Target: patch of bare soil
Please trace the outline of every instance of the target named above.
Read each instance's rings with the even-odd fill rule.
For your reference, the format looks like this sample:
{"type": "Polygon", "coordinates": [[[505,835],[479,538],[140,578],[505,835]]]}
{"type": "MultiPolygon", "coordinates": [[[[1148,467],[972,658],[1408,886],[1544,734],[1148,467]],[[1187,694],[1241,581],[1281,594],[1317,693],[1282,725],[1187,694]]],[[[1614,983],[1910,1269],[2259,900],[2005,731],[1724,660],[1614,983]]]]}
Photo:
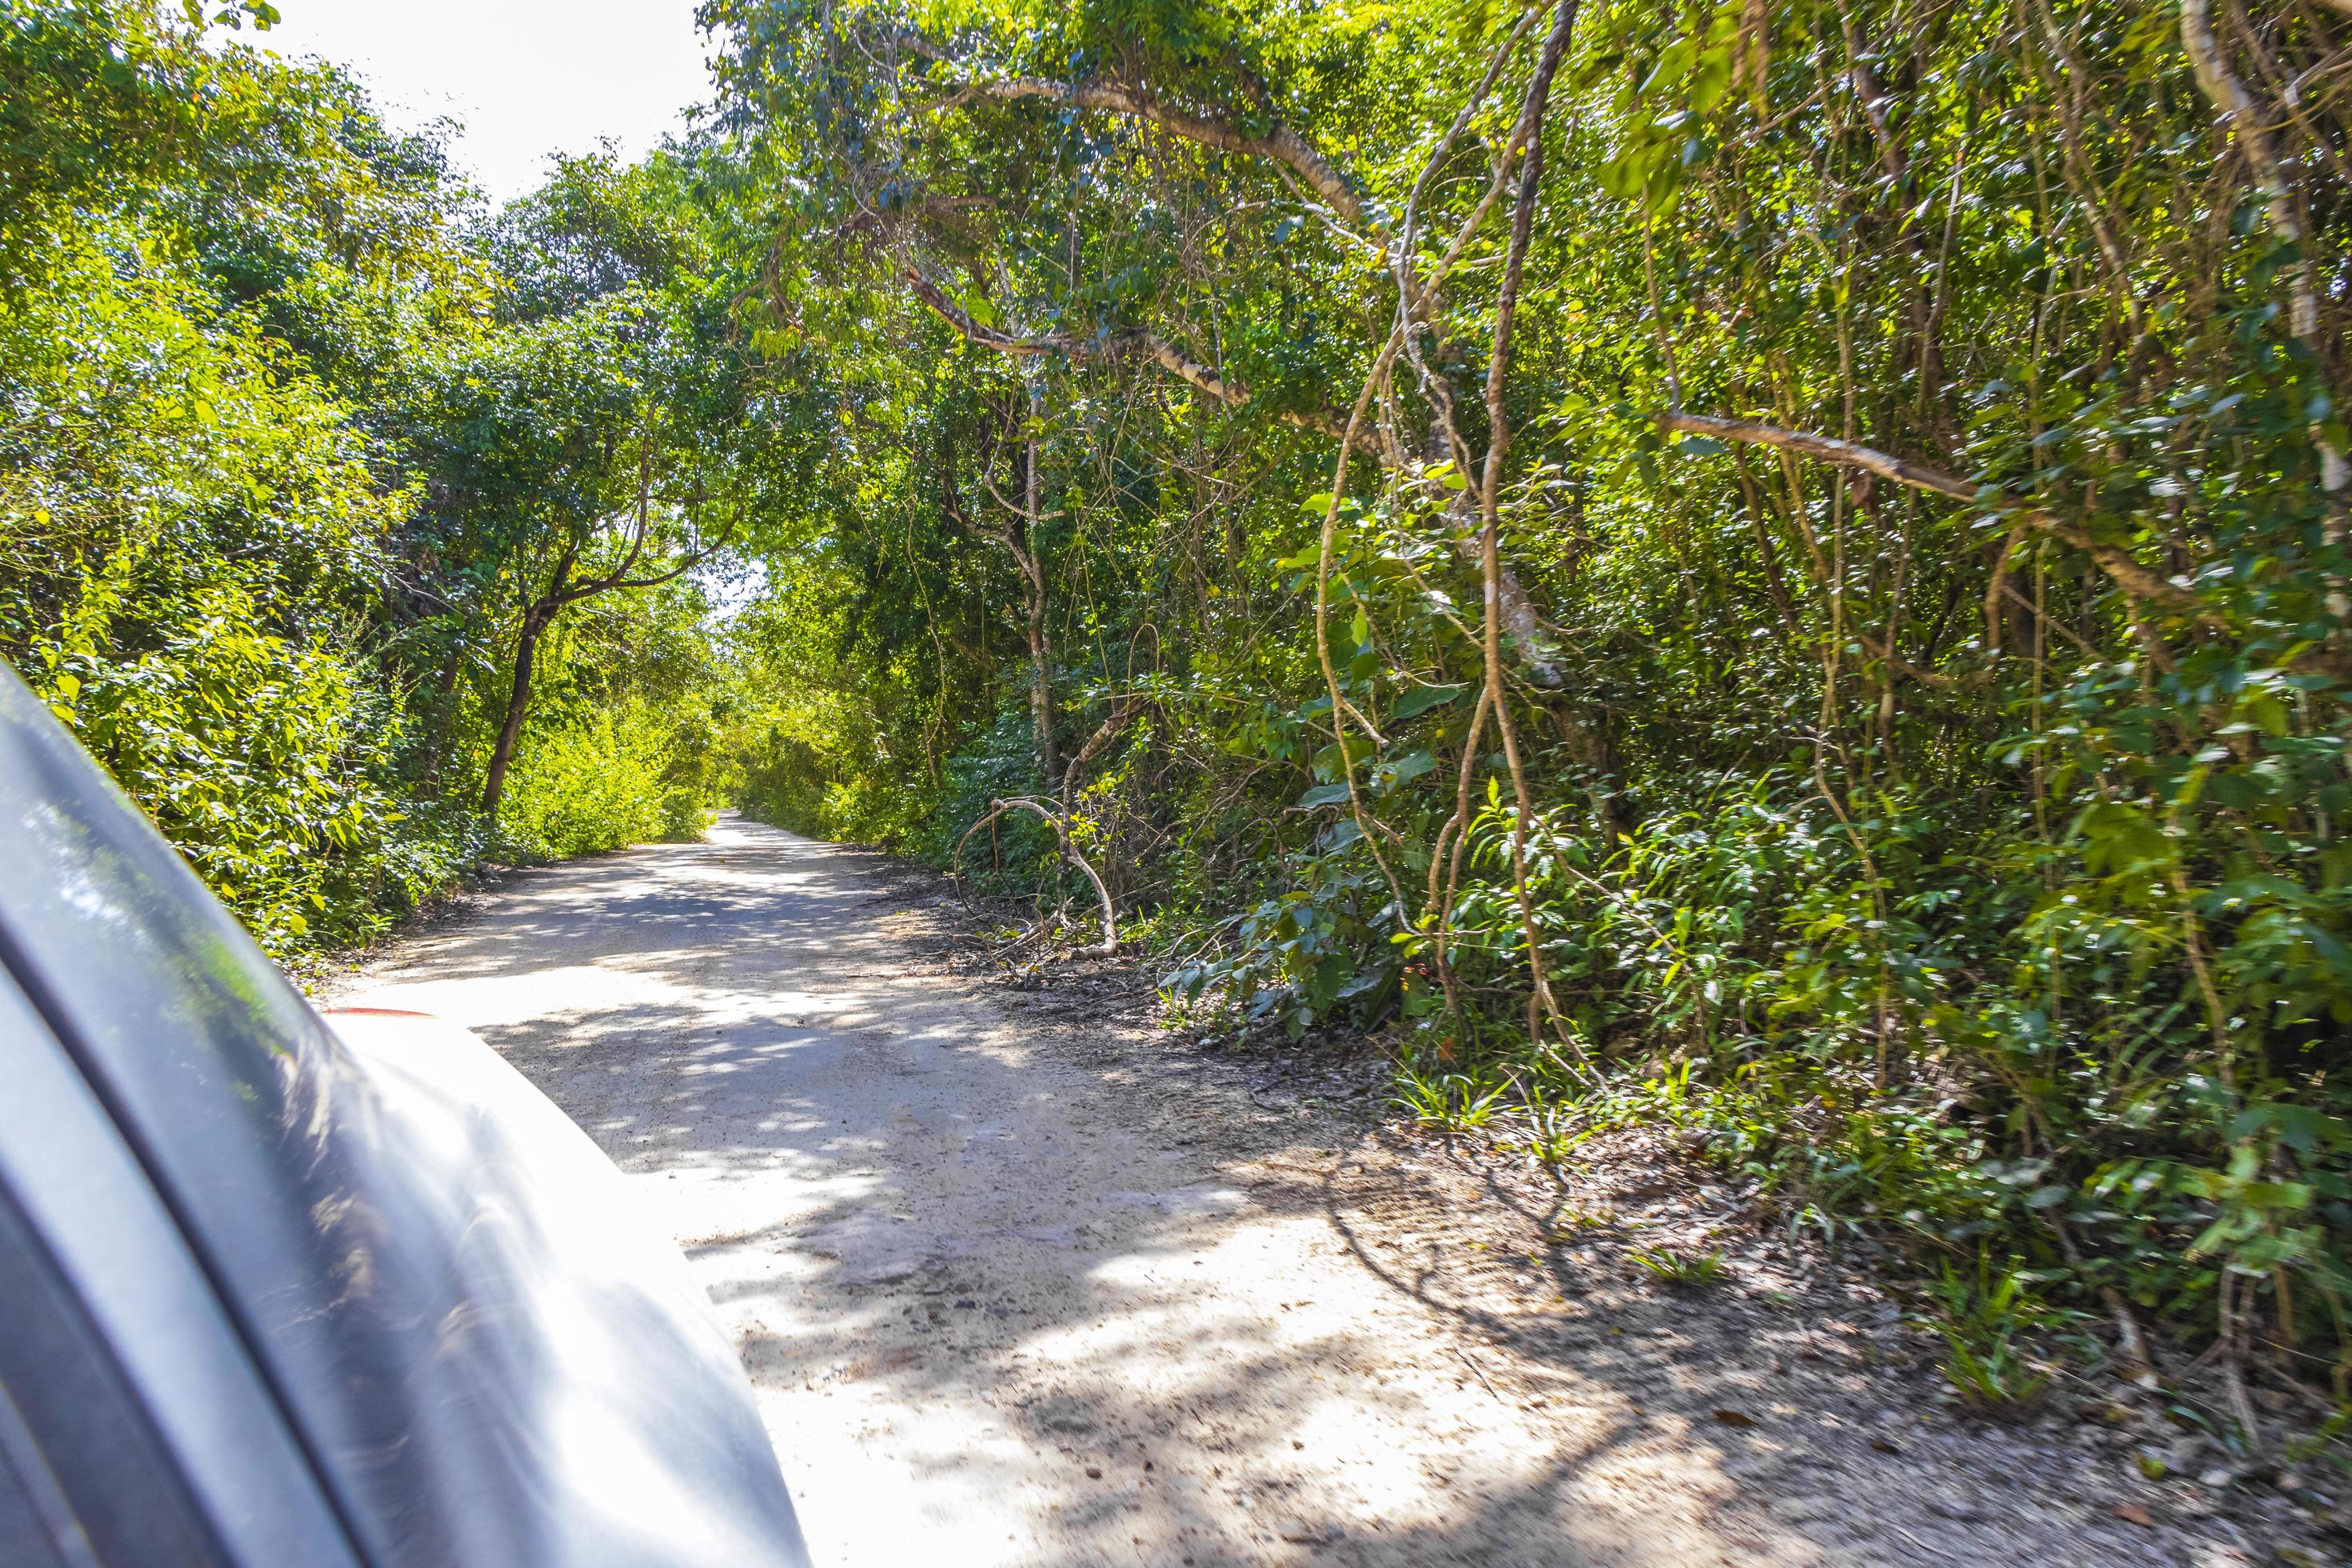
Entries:
{"type": "Polygon", "coordinates": [[[1122,963],[997,962],[941,879],[877,856],[729,819],[703,845],[661,846],[521,873],[466,913],[374,953],[339,986],[346,999],[433,1011],[477,1029],[599,1141],[679,1240],[743,1358],[819,1562],[832,1563],[1306,1565],[2071,1563],[2246,1564],[2321,1560],[2326,1488],[2239,1475],[2158,1409],[2068,1398],[2016,1425],[1982,1421],[1949,1405],[1927,1342],[1885,1285],[1786,1228],[1683,1143],[1630,1131],[1586,1146],[1563,1175],[1390,1125],[1386,1062],[1360,1044],[1218,1051],[1158,1028],[1151,973],[1122,963]],[[1719,1275],[1678,1290],[1642,1266],[1642,1256],[1721,1252],[1719,1275]]]}
{"type": "MultiPolygon", "coordinates": [[[[1134,963],[998,961],[968,909],[956,909],[950,933],[928,944],[942,971],[990,973],[1063,1055],[1142,1097],[1150,1125],[1175,1143],[1223,1152],[1262,1202],[1326,1217],[1357,1265],[1447,1328],[1456,1376],[1491,1395],[1495,1417],[1543,1444],[1557,1410],[1589,1399],[1595,1382],[1721,1453],[1727,1492],[1715,1503],[1730,1534],[1758,1542],[1792,1530],[1824,1551],[1823,1562],[2283,1563],[2352,1563],[2352,1479],[2273,1462],[2244,1466],[2199,1425],[2195,1410],[2126,1382],[2063,1376],[2023,1410],[1973,1411],[1939,1370],[1948,1346],[1927,1326],[1895,1260],[1879,1268],[1789,1223],[1783,1209],[1708,1163],[1703,1137],[1625,1128],[1591,1139],[1561,1168],[1402,1122],[1387,1099],[1391,1066],[1381,1047],[1359,1037],[1223,1046],[1151,1025],[1158,1012],[1151,971],[1134,963]],[[1258,1114],[1242,1122],[1193,1110],[1195,1085],[1244,1097],[1258,1114]],[[1675,1259],[1712,1260],[1710,1279],[1677,1279],[1675,1259]]],[[[2264,1402],[2273,1418],[2308,1417],[2274,1395],[2264,1402]]]]}

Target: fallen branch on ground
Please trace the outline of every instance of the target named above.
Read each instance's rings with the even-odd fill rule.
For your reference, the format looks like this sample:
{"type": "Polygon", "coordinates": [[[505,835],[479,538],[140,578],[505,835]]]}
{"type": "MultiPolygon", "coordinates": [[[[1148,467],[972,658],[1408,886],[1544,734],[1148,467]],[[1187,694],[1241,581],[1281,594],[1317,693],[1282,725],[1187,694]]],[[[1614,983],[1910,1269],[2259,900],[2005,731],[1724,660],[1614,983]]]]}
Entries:
{"type": "Polygon", "coordinates": [[[1054,829],[1062,858],[1077,868],[1094,888],[1099,901],[1103,937],[1102,942],[1072,950],[1072,956],[1107,958],[1116,956],[1120,946],[1113,901],[1100,875],[1072,844],[1066,817],[1054,806],[1028,797],[1008,797],[991,800],[989,812],[974,822],[959,840],[951,864],[951,872],[961,889],[961,863],[964,847],[973,834],[999,819],[1008,811],[1027,810],[1039,816],[1054,829]]]}

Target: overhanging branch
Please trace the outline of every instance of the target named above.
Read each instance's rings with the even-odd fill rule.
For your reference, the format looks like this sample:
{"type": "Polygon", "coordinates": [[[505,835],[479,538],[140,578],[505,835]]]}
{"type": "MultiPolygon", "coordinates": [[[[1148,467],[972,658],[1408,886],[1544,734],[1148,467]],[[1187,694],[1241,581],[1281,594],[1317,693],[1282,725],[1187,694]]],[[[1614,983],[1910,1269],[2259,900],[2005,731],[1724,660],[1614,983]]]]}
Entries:
{"type": "Polygon", "coordinates": [[[1746,444],[1759,444],[1802,454],[1838,466],[1861,468],[1888,480],[2009,514],[2030,528],[2067,543],[2089,556],[2120,587],[2137,598],[2167,606],[2203,624],[2221,626],[2222,618],[2203,607],[2195,595],[2153,572],[2125,550],[2099,540],[2084,527],[2013,495],[1997,490],[1987,490],[1926,465],[1843,440],[1745,420],[1670,412],[1657,416],[1662,430],[1746,444]]]}
{"type": "MultiPolygon", "coordinates": [[[[1186,356],[1166,340],[1147,331],[1139,340],[1154,363],[1226,406],[1238,407],[1251,401],[1251,393],[1237,384],[1220,377],[1202,365],[1186,356]]],[[[1274,414],[1282,422],[1336,440],[1347,437],[1347,424],[1326,409],[1309,413],[1284,410],[1274,414]]],[[[1369,453],[1377,449],[1370,433],[1359,431],[1353,444],[1369,453]]]]}
{"type": "MultiPolygon", "coordinates": [[[[1241,407],[1253,400],[1247,388],[1189,357],[1166,338],[1146,331],[1109,337],[1080,338],[1062,333],[1019,338],[982,324],[912,266],[901,269],[911,292],[969,342],[1007,355],[1024,356],[1061,353],[1080,360],[1105,360],[1125,353],[1136,353],[1226,407],[1241,407]]],[[[1308,413],[1282,409],[1272,416],[1280,422],[1338,440],[1347,436],[1346,424],[1326,410],[1308,413]]],[[[1359,431],[1354,445],[1367,451],[1375,449],[1370,434],[1359,431]]]]}
{"type": "MultiPolygon", "coordinates": [[[[1224,116],[1192,112],[1162,102],[1147,88],[1108,82],[1069,83],[1034,76],[976,79],[961,84],[960,96],[1012,100],[1036,98],[1138,118],[1186,140],[1218,150],[1269,159],[1289,168],[1334,210],[1352,225],[1366,222],[1365,207],[1339,172],[1296,131],[1278,121],[1264,134],[1254,132],[1224,116]]],[[[948,62],[946,53],[933,46],[916,49],[927,58],[948,62]]]]}
{"type": "Polygon", "coordinates": [[[902,275],[912,293],[970,342],[1009,355],[1024,356],[1061,353],[1076,358],[1093,357],[1097,344],[1060,334],[1019,339],[981,323],[915,267],[902,268],[902,275]]]}

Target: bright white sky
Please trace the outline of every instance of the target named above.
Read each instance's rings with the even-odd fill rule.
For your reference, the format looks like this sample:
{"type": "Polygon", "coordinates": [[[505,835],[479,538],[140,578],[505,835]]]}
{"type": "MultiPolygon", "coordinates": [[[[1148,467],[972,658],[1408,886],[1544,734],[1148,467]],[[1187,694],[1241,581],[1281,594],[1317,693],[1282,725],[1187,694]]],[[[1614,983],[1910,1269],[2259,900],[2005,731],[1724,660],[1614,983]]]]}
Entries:
{"type": "Polygon", "coordinates": [[[394,124],[408,128],[445,114],[466,126],[457,154],[496,204],[538,186],[550,152],[583,153],[609,136],[629,155],[641,154],[684,123],[683,110],[710,97],[704,41],[694,23],[695,0],[277,0],[283,20],[265,34],[242,34],[246,40],[289,57],[319,56],[353,68],[394,124]]]}

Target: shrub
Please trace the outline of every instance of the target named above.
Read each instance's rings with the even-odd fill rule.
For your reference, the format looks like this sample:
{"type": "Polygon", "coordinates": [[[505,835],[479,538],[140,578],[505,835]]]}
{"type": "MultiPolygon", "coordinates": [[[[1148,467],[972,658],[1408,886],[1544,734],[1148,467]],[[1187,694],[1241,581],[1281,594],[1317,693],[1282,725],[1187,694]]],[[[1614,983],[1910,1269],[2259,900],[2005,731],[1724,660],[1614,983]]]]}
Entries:
{"type": "Polygon", "coordinates": [[[149,653],[61,653],[37,682],[59,715],[274,956],[362,939],[453,877],[469,847],[462,820],[418,831],[385,784],[402,733],[398,712],[350,658],[257,630],[252,595],[231,582],[204,588],[149,653]]]}
{"type": "Polygon", "coordinates": [[[677,738],[651,704],[634,700],[615,710],[598,711],[528,737],[520,751],[498,824],[503,846],[525,858],[553,858],[604,851],[647,840],[698,837],[702,826],[701,802],[693,785],[672,780],[677,738]]]}

